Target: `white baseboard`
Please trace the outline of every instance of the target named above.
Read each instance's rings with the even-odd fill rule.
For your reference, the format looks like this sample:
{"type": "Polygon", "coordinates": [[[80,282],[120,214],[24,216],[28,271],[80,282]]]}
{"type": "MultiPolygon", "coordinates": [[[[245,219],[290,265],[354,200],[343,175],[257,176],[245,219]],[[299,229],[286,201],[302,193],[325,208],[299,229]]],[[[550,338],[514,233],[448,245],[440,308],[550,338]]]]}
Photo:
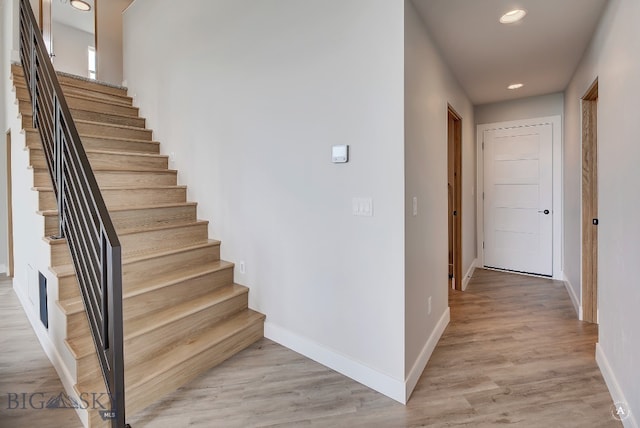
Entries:
{"type": "Polygon", "coordinates": [[[423,348],[419,356],[408,375],[405,382],[406,392],[406,401],[408,401],[420,378],[434,350],[450,320],[450,309],[448,306],[423,348]]]}
{"type": "Polygon", "coordinates": [[[640,428],[634,414],[640,414],[640,408],[638,408],[639,403],[635,403],[636,408],[631,408],[632,403],[626,400],[614,373],[602,348],[598,342],[596,345],[596,361],[598,365],[614,402],[615,403],[623,403],[630,412],[628,416],[622,422],[625,428],[640,428]]]}
{"type": "MultiPolygon", "coordinates": [[[[68,396],[80,401],[80,397],[78,397],[73,387],[75,383],[71,374],[63,361],[62,357],[57,349],[51,341],[47,332],[41,322],[38,315],[29,309],[31,303],[28,297],[22,293],[22,289],[14,277],[13,284],[14,291],[20,302],[24,312],[31,325],[31,326],[37,337],[43,350],[52,364],[58,375],[68,396]]],[[[75,409],[84,426],[88,427],[88,413],[82,409],[75,409]]]]}
{"type": "Polygon", "coordinates": [[[348,357],[279,326],[271,322],[267,321],[264,326],[264,333],[265,337],[282,345],[340,373],[389,397],[403,404],[406,404],[405,385],[403,381],[389,376],[348,357]]]}
{"type": "Polygon", "coordinates": [[[569,279],[564,272],[562,274],[564,283],[573,305],[579,320],[583,320],[582,307],[580,303],[580,300],[576,294],[569,279]]]}
{"type": "Polygon", "coordinates": [[[462,286],[462,291],[465,291],[476,268],[478,263],[478,259],[475,259],[471,264],[463,279],[462,286]]]}
{"type": "Polygon", "coordinates": [[[7,266],[4,264],[0,264],[0,273],[6,273],[7,271],[7,266]]]}

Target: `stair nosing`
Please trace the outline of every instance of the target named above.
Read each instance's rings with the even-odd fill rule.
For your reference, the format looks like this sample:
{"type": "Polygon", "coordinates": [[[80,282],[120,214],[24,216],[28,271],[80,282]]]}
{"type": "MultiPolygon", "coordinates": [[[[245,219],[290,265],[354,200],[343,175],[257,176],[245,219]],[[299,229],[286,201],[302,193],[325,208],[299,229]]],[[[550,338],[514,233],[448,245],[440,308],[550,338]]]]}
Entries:
{"type": "MultiPolygon", "coordinates": [[[[202,345],[183,358],[177,359],[173,359],[177,363],[169,365],[157,364],[157,361],[162,361],[163,358],[170,359],[166,355],[171,353],[171,351],[167,353],[158,355],[157,357],[134,365],[133,367],[139,367],[146,364],[153,365],[157,367],[162,367],[160,370],[147,374],[136,382],[127,386],[127,390],[131,391],[138,388],[146,383],[154,377],[166,372],[171,368],[184,363],[189,359],[204,352],[212,346],[221,342],[231,337],[239,331],[234,330],[219,336],[215,342],[207,342],[207,346],[202,345]]],[[[250,325],[256,322],[264,321],[265,316],[247,307],[246,311],[249,311],[250,316],[255,319],[251,320],[249,325],[250,325]]],[[[242,311],[223,321],[230,322],[234,319],[241,316],[244,311],[242,311]]],[[[208,329],[209,332],[217,328],[221,328],[223,326],[214,326],[208,329]]]]}
{"type": "MultiPolygon", "coordinates": [[[[190,202],[188,201],[183,203],[173,203],[153,205],[142,206],[126,207],[120,207],[109,209],[109,213],[115,212],[143,210],[146,209],[156,209],[179,207],[193,206],[197,206],[197,202],[190,202]]],[[[45,216],[57,216],[59,211],[55,210],[39,210],[35,213],[45,216]]]]}
{"type": "MultiPolygon", "coordinates": [[[[164,159],[168,159],[169,157],[168,155],[152,153],[132,152],[124,152],[107,150],[85,149],[85,153],[90,154],[99,154],[116,155],[120,155],[130,157],[134,156],[137,157],[142,157],[164,159]]],[[[40,147],[26,147],[27,150],[40,151],[44,151],[44,149],[40,147]]]]}
{"type": "MultiPolygon", "coordinates": [[[[169,255],[173,252],[176,253],[195,249],[209,245],[215,246],[220,245],[220,241],[208,239],[207,242],[200,242],[189,245],[156,252],[139,253],[128,256],[123,256],[122,265],[135,263],[161,256],[169,255]]],[[[65,264],[61,265],[48,267],[56,276],[58,278],[75,275],[75,272],[72,264],[65,264]],[[59,273],[58,271],[62,270],[65,272],[59,273]]],[[[66,243],[66,238],[63,238],[51,241],[46,241],[49,238],[43,237],[44,240],[52,245],[58,245],[66,243]]],[[[221,260],[223,262],[228,263],[232,266],[236,266],[234,263],[221,260]]]]}
{"type": "MultiPolygon", "coordinates": [[[[105,172],[121,174],[128,173],[166,173],[172,175],[176,175],[178,171],[174,169],[166,169],[162,168],[148,169],[133,168],[127,169],[112,169],[104,167],[92,168],[93,172],[105,172]]],[[[47,171],[48,173],[48,168],[43,166],[30,166],[27,168],[37,171],[47,171]]]]}
{"type": "MultiPolygon", "coordinates": [[[[212,262],[213,264],[218,263],[218,265],[205,268],[196,272],[187,274],[162,282],[158,282],[151,285],[146,285],[126,293],[123,293],[123,300],[129,298],[135,297],[146,293],[152,291],[172,286],[184,281],[199,278],[203,276],[233,268],[235,264],[222,260],[217,260],[212,262]]],[[[69,311],[64,308],[69,305],[77,304],[83,302],[80,296],[70,298],[56,301],[66,315],[72,315],[81,312],[77,310],[69,311]]],[[[233,282],[231,285],[243,286],[233,282]]]]}
{"type": "MultiPolygon", "coordinates": [[[[65,99],[68,98],[73,98],[93,102],[101,103],[113,106],[124,107],[134,109],[139,113],[139,108],[133,105],[133,101],[132,97],[127,96],[131,100],[124,102],[120,102],[113,100],[109,100],[101,98],[93,97],[87,95],[75,94],[64,94],[65,99]]],[[[26,84],[15,84],[14,80],[14,87],[22,89],[27,89],[26,84]]],[[[23,100],[29,102],[31,100],[23,100]]]]}
{"type": "MultiPolygon", "coordinates": [[[[152,359],[134,365],[130,368],[139,367],[145,364],[151,365],[155,363],[155,367],[162,367],[159,370],[153,371],[151,375],[147,375],[143,377],[135,383],[127,385],[126,389],[129,394],[139,388],[153,378],[166,372],[179,364],[183,364],[191,358],[201,354],[211,347],[220,343],[229,338],[233,335],[257,322],[264,322],[265,315],[248,308],[225,319],[220,323],[230,323],[241,316],[250,317],[247,324],[239,329],[235,329],[224,335],[220,335],[215,342],[209,341],[206,347],[201,345],[201,348],[183,358],[178,359],[175,364],[168,364],[162,365],[156,363],[156,360],[161,360],[162,357],[168,353],[159,355],[152,359]],[[245,312],[249,315],[244,316],[245,312]]],[[[98,390],[94,387],[94,383],[90,383],[87,390],[98,390]]],[[[218,325],[206,330],[211,334],[211,331],[222,326],[218,325]]],[[[168,359],[169,357],[164,357],[168,359]]]]}
{"type": "MultiPolygon", "coordinates": [[[[80,137],[98,138],[103,139],[109,140],[113,140],[125,142],[148,143],[156,145],[160,145],[160,142],[152,140],[139,139],[131,138],[118,137],[97,135],[95,134],[89,134],[79,133],[80,137]]],[[[38,134],[38,129],[30,127],[32,128],[22,128],[27,132],[35,133],[38,134]]],[[[37,150],[40,148],[33,148],[37,150]]]]}
{"type": "MultiPolygon", "coordinates": [[[[136,330],[123,335],[123,341],[131,340],[146,334],[184,318],[203,311],[226,301],[248,293],[249,291],[247,287],[236,284],[229,284],[230,291],[226,291],[225,286],[202,295],[195,299],[181,303],[174,307],[154,312],[145,316],[149,318],[159,318],[159,322],[152,323],[150,322],[136,330]],[[167,312],[180,306],[184,306],[186,310],[182,310],[169,317],[161,315],[163,312],[167,312]],[[193,306],[193,300],[200,301],[197,306],[193,306]]],[[[64,340],[69,341],[76,339],[83,341],[91,340],[84,337],[78,337],[64,340]]],[[[76,354],[73,355],[79,355],[78,359],[90,355],[90,353],[76,354]]]]}

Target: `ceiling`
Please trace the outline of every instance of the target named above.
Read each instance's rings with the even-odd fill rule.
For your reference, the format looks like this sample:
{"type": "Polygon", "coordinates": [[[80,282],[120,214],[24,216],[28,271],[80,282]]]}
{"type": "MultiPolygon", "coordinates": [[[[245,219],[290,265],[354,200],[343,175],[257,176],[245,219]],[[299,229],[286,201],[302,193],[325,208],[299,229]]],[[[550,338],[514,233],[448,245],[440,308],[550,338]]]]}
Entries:
{"type": "Polygon", "coordinates": [[[568,84],[594,32],[607,0],[412,0],[423,19],[431,36],[457,79],[475,105],[563,91],[568,84]],[[521,22],[507,25],[498,23],[501,15],[515,8],[525,9],[528,13],[521,22]],[[509,91],[506,86],[513,83],[524,83],[524,88],[509,91]]]}
{"type": "Polygon", "coordinates": [[[93,34],[94,32],[94,13],[95,9],[94,4],[94,0],[83,0],[91,5],[91,10],[86,12],[78,10],[71,6],[69,0],[52,0],[52,17],[53,21],[58,22],[77,29],[93,34]]]}

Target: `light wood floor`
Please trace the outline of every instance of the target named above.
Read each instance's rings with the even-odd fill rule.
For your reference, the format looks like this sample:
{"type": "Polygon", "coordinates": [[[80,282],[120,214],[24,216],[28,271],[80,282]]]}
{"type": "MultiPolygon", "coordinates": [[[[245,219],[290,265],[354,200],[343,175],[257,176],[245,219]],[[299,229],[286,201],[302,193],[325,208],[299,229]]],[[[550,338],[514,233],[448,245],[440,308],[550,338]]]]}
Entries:
{"type": "MultiPolygon", "coordinates": [[[[595,325],[578,322],[562,282],[481,270],[477,270],[466,292],[452,292],[450,296],[452,319],[408,405],[404,406],[266,339],[262,340],[190,384],[128,419],[134,428],[153,427],[308,427],[447,427],[454,426],[487,427],[510,425],[521,427],[621,427],[610,415],[611,399],[594,360],[594,345],[598,335],[595,325]]],[[[6,392],[18,389],[39,390],[61,390],[60,384],[39,345],[7,284],[0,282],[1,338],[0,365],[1,393],[0,426],[81,427],[80,423],[64,411],[6,410],[6,392]],[[47,423],[42,423],[44,413],[47,423]]]]}

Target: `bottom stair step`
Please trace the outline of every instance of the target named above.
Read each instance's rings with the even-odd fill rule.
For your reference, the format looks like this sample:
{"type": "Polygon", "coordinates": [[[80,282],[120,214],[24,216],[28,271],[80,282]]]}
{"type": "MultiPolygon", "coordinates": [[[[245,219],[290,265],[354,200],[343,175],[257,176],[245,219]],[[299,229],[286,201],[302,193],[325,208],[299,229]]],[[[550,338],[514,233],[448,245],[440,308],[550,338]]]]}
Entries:
{"type": "MultiPolygon", "coordinates": [[[[193,336],[185,332],[185,337],[173,347],[153,358],[125,367],[126,403],[127,414],[131,415],[143,409],[166,394],[180,387],[249,346],[263,337],[265,316],[250,309],[246,309],[193,336]]],[[[102,379],[98,378],[95,384],[87,385],[84,389],[88,392],[103,390],[102,379]]]]}

